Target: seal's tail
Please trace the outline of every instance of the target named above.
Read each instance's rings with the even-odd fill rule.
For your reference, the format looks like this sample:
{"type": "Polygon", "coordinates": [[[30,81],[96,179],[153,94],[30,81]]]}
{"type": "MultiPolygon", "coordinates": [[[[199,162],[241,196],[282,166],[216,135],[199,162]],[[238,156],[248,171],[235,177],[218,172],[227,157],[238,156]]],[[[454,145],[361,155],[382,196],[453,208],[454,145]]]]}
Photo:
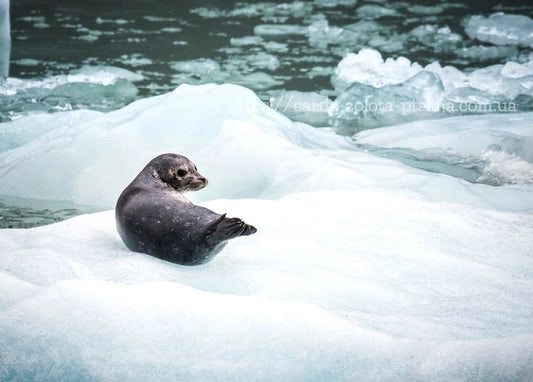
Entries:
{"type": "Polygon", "coordinates": [[[247,224],[239,218],[227,218],[225,213],[215,223],[214,231],[212,235],[211,234],[212,238],[218,241],[222,241],[232,239],[241,236],[246,236],[251,235],[257,232],[256,228],[252,226],[247,224]]]}

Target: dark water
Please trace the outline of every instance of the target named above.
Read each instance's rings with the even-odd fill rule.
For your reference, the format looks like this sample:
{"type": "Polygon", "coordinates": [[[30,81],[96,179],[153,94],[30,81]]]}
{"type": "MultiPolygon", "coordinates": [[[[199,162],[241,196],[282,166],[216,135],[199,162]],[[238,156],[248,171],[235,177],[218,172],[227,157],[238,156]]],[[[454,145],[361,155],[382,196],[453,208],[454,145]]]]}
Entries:
{"type": "MultiPolygon", "coordinates": [[[[295,3],[242,1],[157,1],[155,4],[146,0],[114,1],[72,1],[16,0],[11,3],[13,45],[11,75],[18,78],[41,78],[68,72],[85,64],[113,65],[144,75],[144,79],[136,84],[139,90],[137,97],[145,97],[170,91],[182,82],[210,82],[209,76],[180,78],[171,63],[209,57],[233,73],[246,74],[259,70],[250,55],[266,52],[276,58],[280,65],[260,68],[261,71],[271,75],[280,83],[268,89],[323,91],[331,88],[329,83],[330,73],[346,52],[356,52],[366,46],[381,48],[383,54],[391,57],[405,56],[424,65],[437,60],[460,68],[480,67],[509,60],[509,57],[494,57],[485,59],[463,58],[453,52],[463,47],[476,44],[466,37],[463,26],[464,18],[474,14],[488,15],[496,11],[532,15],[533,7],[530,1],[440,2],[443,7],[438,13],[421,14],[413,6],[433,6],[439,3],[425,1],[384,2],[380,4],[396,12],[396,15],[374,18],[372,15],[358,13],[358,7],[379,4],[380,2],[358,1],[355,6],[331,6],[335,1],[295,2],[303,6],[294,8],[295,3]],[[283,37],[281,41],[269,37],[265,41],[242,47],[231,45],[231,38],[254,36],[254,27],[261,24],[289,24],[307,27],[321,17],[325,17],[331,27],[342,27],[366,20],[373,23],[357,40],[327,46],[311,46],[306,35],[283,37]],[[447,26],[465,39],[442,49],[435,49],[431,42],[421,42],[408,33],[419,25],[447,26]],[[376,37],[399,42],[383,52],[383,45],[376,46],[376,37]],[[287,45],[279,50],[265,45],[269,40],[287,45]],[[324,75],[309,75],[313,68],[324,68],[324,75]],[[293,9],[282,4],[293,4],[293,9]]],[[[255,89],[266,98],[264,89],[255,89]]]]}
{"type": "MultiPolygon", "coordinates": [[[[236,82],[253,89],[266,103],[273,92],[283,90],[313,91],[328,96],[335,96],[330,80],[336,66],[347,53],[356,52],[365,47],[377,48],[386,58],[404,56],[423,65],[436,61],[468,70],[527,57],[531,50],[514,46],[499,48],[491,55],[481,56],[463,53],[473,46],[492,46],[470,39],[464,32],[465,19],[472,15],[490,15],[496,11],[533,16],[533,3],[526,1],[487,1],[483,2],[455,1],[440,3],[414,0],[397,2],[333,0],[291,2],[273,1],[268,2],[191,0],[183,1],[108,0],[74,1],[15,0],[11,2],[12,45],[10,79],[5,85],[0,85],[0,121],[12,120],[33,112],[52,112],[75,109],[111,110],[119,108],[134,100],[164,93],[172,90],[182,83],[236,82]],[[141,80],[122,80],[111,86],[90,83],[80,85],[62,77],[95,65],[114,66],[142,76],[141,80]],[[346,37],[312,38],[309,27],[326,20],[329,31],[339,28],[349,32],[346,37]],[[447,28],[459,38],[437,42],[429,32],[426,36],[415,31],[421,26],[432,28],[447,28]],[[291,26],[295,32],[278,35],[259,32],[264,25],[291,26]],[[383,14],[373,6],[383,6],[389,14],[383,14]]],[[[26,227],[45,224],[94,210],[88,207],[58,204],[37,205],[32,201],[0,196],[0,227],[26,227]]]]}

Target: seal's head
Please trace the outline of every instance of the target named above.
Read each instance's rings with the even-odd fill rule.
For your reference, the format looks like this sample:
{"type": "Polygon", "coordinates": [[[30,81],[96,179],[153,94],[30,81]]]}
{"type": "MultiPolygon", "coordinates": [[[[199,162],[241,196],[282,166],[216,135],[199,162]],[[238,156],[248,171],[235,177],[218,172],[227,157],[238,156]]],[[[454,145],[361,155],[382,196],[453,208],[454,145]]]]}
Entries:
{"type": "Polygon", "coordinates": [[[196,166],[186,157],[176,154],[169,153],[167,154],[163,154],[155,158],[147,165],[147,169],[150,169],[153,175],[154,176],[174,189],[179,192],[192,191],[196,191],[203,188],[208,184],[207,179],[198,172],[196,166]]]}

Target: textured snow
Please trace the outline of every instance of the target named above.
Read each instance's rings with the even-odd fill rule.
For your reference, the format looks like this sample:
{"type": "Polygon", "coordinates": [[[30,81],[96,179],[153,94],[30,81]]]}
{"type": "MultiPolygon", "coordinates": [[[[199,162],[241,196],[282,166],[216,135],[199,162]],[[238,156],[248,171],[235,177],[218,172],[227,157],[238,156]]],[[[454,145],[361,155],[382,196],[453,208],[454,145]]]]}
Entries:
{"type": "Polygon", "coordinates": [[[533,231],[531,216],[487,211],[453,205],[421,202],[376,191],[351,190],[294,194],[278,200],[219,200],[204,204],[212,209],[231,212],[259,226],[256,236],[233,242],[210,265],[194,268],[178,266],[126,250],[115,231],[112,211],[79,217],[54,225],[27,230],[0,230],[0,288],[2,292],[0,320],[0,375],[1,379],[86,380],[207,380],[363,380],[370,381],[467,379],[477,381],[524,380],[532,373],[531,274],[530,238],[533,231]]]}
{"type": "MultiPolygon", "coordinates": [[[[290,121],[259,100],[252,91],[233,85],[182,86],[172,93],[135,102],[113,113],[68,112],[47,116],[45,132],[28,129],[0,153],[0,194],[66,200],[112,207],[118,194],[151,158],[163,152],[176,152],[189,156],[211,183],[205,190],[187,195],[208,208],[240,217],[259,228],[256,235],[232,241],[211,263],[198,267],[179,266],[127,250],[115,231],[113,211],[80,216],[60,223],[32,229],[0,230],[0,380],[120,380],[143,381],[178,380],[312,380],[365,381],[420,380],[523,381],[533,374],[532,284],[533,184],[493,186],[470,183],[458,177],[427,172],[356,149],[352,139],[290,121]]],[[[512,154],[531,164],[531,113],[500,116],[471,116],[367,131],[368,144],[391,146],[396,142],[414,149],[433,147],[477,154],[487,146],[502,145],[501,153],[512,154]],[[518,146],[505,146],[514,139],[518,146]]],[[[4,124],[7,139],[11,130],[36,122],[35,115],[4,124]]]]}

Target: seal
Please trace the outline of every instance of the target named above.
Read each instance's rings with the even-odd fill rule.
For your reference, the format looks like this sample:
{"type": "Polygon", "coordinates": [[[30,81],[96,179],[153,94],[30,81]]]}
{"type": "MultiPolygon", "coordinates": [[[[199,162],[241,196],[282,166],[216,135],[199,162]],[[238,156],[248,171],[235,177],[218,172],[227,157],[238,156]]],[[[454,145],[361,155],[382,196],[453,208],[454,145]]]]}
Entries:
{"type": "Polygon", "coordinates": [[[195,191],[204,188],[208,183],[205,177],[199,174],[195,165],[187,158],[177,154],[168,153],[153,158],[119,196],[115,209],[117,231],[125,244],[132,251],[145,253],[175,263],[185,265],[196,265],[206,263],[222,250],[230,239],[253,234],[257,231],[255,227],[247,224],[238,218],[227,218],[226,214],[220,215],[208,209],[191,203],[182,193],[188,191],[195,191]]]}

